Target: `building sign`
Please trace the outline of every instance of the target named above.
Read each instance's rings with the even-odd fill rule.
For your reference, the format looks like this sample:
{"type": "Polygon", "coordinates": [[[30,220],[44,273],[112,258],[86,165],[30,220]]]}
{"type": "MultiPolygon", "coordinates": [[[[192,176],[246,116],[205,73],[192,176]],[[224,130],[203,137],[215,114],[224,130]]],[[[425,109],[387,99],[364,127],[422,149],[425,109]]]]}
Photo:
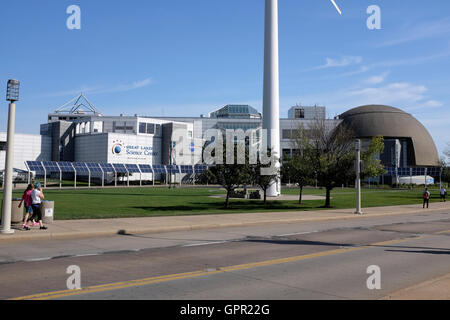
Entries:
{"type": "Polygon", "coordinates": [[[116,157],[120,157],[125,159],[123,160],[150,160],[154,157],[157,157],[159,154],[159,152],[154,150],[153,146],[137,144],[127,144],[120,140],[114,140],[112,146],[112,154],[116,157]]]}
{"type": "Polygon", "coordinates": [[[124,149],[124,145],[123,141],[119,140],[115,140],[117,141],[113,141],[112,151],[113,155],[120,156],[123,154],[124,149]]]}

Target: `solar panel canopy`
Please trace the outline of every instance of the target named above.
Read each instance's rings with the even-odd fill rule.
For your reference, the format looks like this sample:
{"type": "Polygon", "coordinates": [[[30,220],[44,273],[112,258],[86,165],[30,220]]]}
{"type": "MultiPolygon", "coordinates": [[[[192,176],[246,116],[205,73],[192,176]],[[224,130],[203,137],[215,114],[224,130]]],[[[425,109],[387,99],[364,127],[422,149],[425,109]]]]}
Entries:
{"type": "Polygon", "coordinates": [[[121,173],[126,173],[128,172],[124,164],[113,164],[113,166],[116,171],[116,172],[121,173]]]}
{"type": "Polygon", "coordinates": [[[27,161],[27,165],[30,170],[38,173],[44,173],[45,171],[43,166],[41,162],[35,161],[27,161]]]}
{"type": "Polygon", "coordinates": [[[142,173],[153,173],[152,168],[150,165],[142,164],[140,164],[139,167],[142,173]]]}
{"type": "Polygon", "coordinates": [[[128,171],[128,172],[133,173],[140,173],[139,167],[135,164],[126,164],[125,166],[128,171]]]}

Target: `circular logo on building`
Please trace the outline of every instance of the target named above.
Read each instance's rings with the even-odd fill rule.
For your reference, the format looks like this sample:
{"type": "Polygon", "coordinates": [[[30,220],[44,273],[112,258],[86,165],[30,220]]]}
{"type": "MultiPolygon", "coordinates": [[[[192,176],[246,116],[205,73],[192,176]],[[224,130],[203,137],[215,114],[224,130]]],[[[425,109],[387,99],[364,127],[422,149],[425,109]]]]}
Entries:
{"type": "Polygon", "coordinates": [[[112,152],[115,155],[121,155],[121,154],[124,149],[123,142],[121,141],[113,141],[112,152]]]}

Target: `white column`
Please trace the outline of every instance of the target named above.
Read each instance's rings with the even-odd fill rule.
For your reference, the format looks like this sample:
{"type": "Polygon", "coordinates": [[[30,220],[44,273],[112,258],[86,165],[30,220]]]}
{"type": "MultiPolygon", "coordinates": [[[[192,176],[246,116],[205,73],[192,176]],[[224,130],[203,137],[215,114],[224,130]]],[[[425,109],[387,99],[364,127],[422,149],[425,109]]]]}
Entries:
{"type": "Polygon", "coordinates": [[[10,234],[15,232],[11,228],[11,212],[13,184],[12,185],[13,175],[14,151],[14,143],[15,121],[15,103],[11,102],[9,105],[8,125],[6,159],[4,177],[4,193],[2,211],[2,224],[0,232],[4,234],[10,234]]]}
{"type": "MultiPolygon", "coordinates": [[[[265,17],[265,40],[264,63],[264,82],[263,105],[263,129],[267,130],[268,138],[267,145],[272,148],[277,157],[281,157],[280,146],[280,127],[279,104],[279,60],[278,37],[278,0],[266,0],[265,4],[266,8],[265,17]]],[[[281,192],[281,182],[277,181],[268,189],[267,194],[270,197],[280,196],[281,192]]],[[[276,164],[279,168],[279,163],[276,164]]]]}

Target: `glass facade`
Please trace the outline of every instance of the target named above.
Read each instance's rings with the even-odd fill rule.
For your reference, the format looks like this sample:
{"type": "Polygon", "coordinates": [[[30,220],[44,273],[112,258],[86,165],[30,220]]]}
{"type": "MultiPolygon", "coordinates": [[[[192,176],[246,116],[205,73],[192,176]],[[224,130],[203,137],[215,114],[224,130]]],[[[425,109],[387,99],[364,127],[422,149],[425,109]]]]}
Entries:
{"type": "Polygon", "coordinates": [[[140,122],[139,125],[139,133],[142,134],[158,134],[158,133],[160,129],[160,125],[151,123],[140,122]]]}
{"type": "Polygon", "coordinates": [[[211,113],[210,116],[212,118],[233,118],[237,119],[241,118],[261,118],[261,114],[254,108],[248,105],[228,105],[216,111],[211,113]]]}

